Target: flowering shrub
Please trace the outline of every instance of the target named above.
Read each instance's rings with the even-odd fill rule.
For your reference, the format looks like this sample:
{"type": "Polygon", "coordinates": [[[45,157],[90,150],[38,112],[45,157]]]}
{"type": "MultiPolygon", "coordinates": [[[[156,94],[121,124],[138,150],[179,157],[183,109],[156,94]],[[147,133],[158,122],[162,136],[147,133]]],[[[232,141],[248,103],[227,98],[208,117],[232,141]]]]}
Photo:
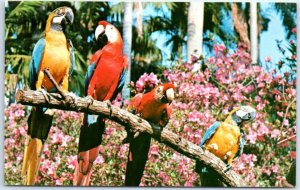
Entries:
{"type": "MultiPolygon", "coordinates": [[[[201,70],[194,70],[194,63],[198,61],[195,57],[192,62],[175,65],[171,68],[164,71],[161,79],[152,73],[143,75],[136,83],[131,83],[133,93],[146,92],[162,81],[172,82],[177,88],[176,97],[172,104],[173,111],[168,128],[180,136],[194,143],[199,144],[203,135],[209,126],[216,121],[223,121],[233,108],[240,105],[250,105],[258,111],[255,121],[245,126],[246,142],[244,153],[233,162],[233,169],[251,186],[270,187],[274,186],[276,181],[286,175],[290,164],[296,157],[295,151],[296,117],[296,86],[295,77],[283,73],[276,67],[268,72],[262,67],[251,63],[250,56],[240,44],[234,53],[229,54],[225,46],[218,45],[214,47],[215,55],[203,61],[201,70]]],[[[56,110],[49,136],[45,144],[37,182],[37,185],[72,185],[73,174],[77,158],[77,147],[80,128],[83,114],[56,110]]],[[[195,161],[180,154],[166,146],[155,141],[152,141],[144,174],[141,182],[141,186],[201,186],[198,176],[194,171],[195,161]]],[[[95,163],[91,181],[91,186],[122,186],[124,182],[128,149],[128,145],[122,145],[121,141],[126,135],[122,126],[107,120],[100,153],[95,163]]],[[[28,112],[25,106],[12,103],[5,111],[5,171],[5,184],[10,185],[20,185],[22,180],[21,173],[24,145],[27,128],[27,121],[28,112]]],[[[290,74],[294,68],[292,64],[291,70],[285,70],[290,74]]],[[[282,64],[288,64],[283,58],[282,64]]],[[[121,105],[116,100],[115,105],[121,105]]],[[[265,60],[272,62],[272,58],[265,60]]]]}

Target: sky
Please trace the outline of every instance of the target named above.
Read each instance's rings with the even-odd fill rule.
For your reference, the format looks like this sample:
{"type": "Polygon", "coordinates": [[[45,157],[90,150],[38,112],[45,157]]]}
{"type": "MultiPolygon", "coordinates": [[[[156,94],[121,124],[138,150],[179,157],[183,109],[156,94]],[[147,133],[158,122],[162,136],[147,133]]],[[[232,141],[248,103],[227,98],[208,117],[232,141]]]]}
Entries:
{"type": "MultiPolygon", "coordinates": [[[[279,61],[282,56],[278,50],[276,40],[282,40],[285,44],[289,44],[285,37],[286,32],[282,24],[280,15],[272,8],[272,3],[261,3],[262,12],[267,15],[270,19],[268,26],[268,30],[263,32],[260,34],[259,55],[259,59],[263,66],[266,66],[265,58],[268,56],[271,57],[271,62],[275,63],[279,61]]],[[[166,47],[164,43],[167,39],[167,37],[161,33],[157,32],[152,35],[152,39],[158,40],[156,45],[163,51],[163,65],[168,65],[172,62],[167,61],[170,54],[170,48],[166,47]]],[[[222,27],[230,28],[228,32],[233,32],[233,27],[231,15],[225,19],[222,27]]],[[[149,7],[144,10],[143,15],[148,16],[158,14],[162,14],[162,12],[157,13],[149,7]]],[[[203,53],[206,58],[212,55],[207,51],[207,49],[203,48],[203,53]]],[[[163,12],[167,13],[169,11],[163,7],[163,12]]],[[[186,59],[186,57],[184,54],[183,58],[186,59]]],[[[184,50],[187,48],[183,46],[184,50]]],[[[273,63],[268,63],[271,64],[273,63]]]]}

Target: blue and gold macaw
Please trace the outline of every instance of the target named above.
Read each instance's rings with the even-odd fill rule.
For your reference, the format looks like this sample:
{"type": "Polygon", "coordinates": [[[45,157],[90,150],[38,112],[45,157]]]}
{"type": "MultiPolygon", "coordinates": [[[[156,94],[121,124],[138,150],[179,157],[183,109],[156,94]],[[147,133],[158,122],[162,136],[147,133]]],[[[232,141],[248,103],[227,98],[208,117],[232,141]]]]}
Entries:
{"type": "MultiPolygon", "coordinates": [[[[70,40],[67,40],[63,31],[63,27],[73,22],[74,16],[72,9],[68,7],[61,7],[54,10],[49,16],[46,24],[45,37],[39,40],[35,46],[32,54],[32,58],[30,64],[30,74],[29,78],[31,90],[38,90],[43,92],[46,100],[49,100],[44,91],[51,92],[55,92],[56,90],[49,78],[44,75],[44,70],[48,69],[55,80],[61,87],[64,92],[68,92],[68,81],[73,69],[75,62],[74,48],[70,40]]],[[[48,135],[52,122],[53,114],[52,110],[37,106],[32,108],[31,113],[28,119],[28,136],[26,142],[23,162],[22,173],[24,180],[24,185],[34,185],[37,172],[39,167],[40,155],[43,149],[43,145],[48,135]]]]}
{"type": "MultiPolygon", "coordinates": [[[[231,167],[234,158],[238,157],[242,153],[245,142],[244,138],[243,125],[246,121],[250,121],[254,119],[256,115],[256,110],[249,106],[241,106],[231,111],[224,122],[216,122],[208,128],[201,141],[200,145],[203,149],[207,150],[212,153],[218,157],[228,165],[224,172],[227,172],[231,167]]],[[[217,174],[213,171],[208,168],[203,166],[202,162],[196,161],[196,171],[201,177],[202,186],[220,186],[217,174]]]]}

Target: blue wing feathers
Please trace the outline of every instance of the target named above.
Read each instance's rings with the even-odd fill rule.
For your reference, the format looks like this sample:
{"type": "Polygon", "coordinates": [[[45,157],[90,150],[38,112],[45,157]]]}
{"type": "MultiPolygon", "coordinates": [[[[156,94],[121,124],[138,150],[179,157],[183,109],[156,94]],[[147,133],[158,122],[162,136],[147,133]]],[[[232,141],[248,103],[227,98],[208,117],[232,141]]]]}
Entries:
{"type": "Polygon", "coordinates": [[[118,85],[115,91],[114,92],[113,97],[112,95],[112,100],[115,99],[118,94],[119,93],[121,92],[123,87],[125,83],[126,77],[126,73],[127,71],[125,67],[124,67],[120,76],[118,83],[118,85]]]}
{"type": "Polygon", "coordinates": [[[71,66],[69,72],[69,77],[70,77],[74,69],[75,65],[75,52],[74,47],[71,40],[69,38],[67,41],[70,48],[70,54],[71,66]]]}
{"type": "Polygon", "coordinates": [[[37,80],[37,76],[40,65],[43,55],[46,43],[45,38],[44,40],[43,38],[39,40],[35,46],[33,51],[31,60],[29,70],[29,76],[30,88],[34,90],[35,90],[36,87],[35,86],[37,80]]]}
{"type": "Polygon", "coordinates": [[[92,75],[93,75],[96,64],[97,63],[93,63],[89,65],[88,68],[85,79],[85,95],[87,95],[87,91],[92,75]]]}
{"type": "Polygon", "coordinates": [[[241,132],[240,143],[238,152],[235,154],[234,158],[238,157],[239,156],[243,153],[243,149],[245,144],[244,133],[244,132],[241,128],[241,132]]]}
{"type": "Polygon", "coordinates": [[[217,129],[221,124],[221,122],[217,122],[219,121],[216,122],[208,128],[204,135],[202,139],[201,138],[200,146],[203,146],[212,136],[216,131],[217,129]]]}

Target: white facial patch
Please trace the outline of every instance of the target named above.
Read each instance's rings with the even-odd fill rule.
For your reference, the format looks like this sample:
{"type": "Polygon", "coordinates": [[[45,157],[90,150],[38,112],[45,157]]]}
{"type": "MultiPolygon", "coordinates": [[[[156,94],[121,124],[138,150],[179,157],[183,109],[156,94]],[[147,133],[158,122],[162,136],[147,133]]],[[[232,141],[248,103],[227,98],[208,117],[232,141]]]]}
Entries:
{"type": "Polygon", "coordinates": [[[54,17],[52,21],[52,23],[61,24],[62,20],[63,20],[64,16],[57,16],[59,17],[54,17]]]}
{"type": "Polygon", "coordinates": [[[236,115],[240,118],[246,118],[247,113],[248,114],[251,114],[251,119],[254,119],[255,118],[256,110],[253,108],[249,106],[241,106],[241,109],[236,112],[236,115]]]}
{"type": "Polygon", "coordinates": [[[167,99],[171,101],[174,99],[174,90],[171,88],[167,90],[166,93],[167,99]]]}
{"type": "Polygon", "coordinates": [[[117,30],[114,26],[110,25],[106,25],[105,32],[106,35],[109,42],[112,43],[116,42],[119,38],[119,34],[117,30]]]}

